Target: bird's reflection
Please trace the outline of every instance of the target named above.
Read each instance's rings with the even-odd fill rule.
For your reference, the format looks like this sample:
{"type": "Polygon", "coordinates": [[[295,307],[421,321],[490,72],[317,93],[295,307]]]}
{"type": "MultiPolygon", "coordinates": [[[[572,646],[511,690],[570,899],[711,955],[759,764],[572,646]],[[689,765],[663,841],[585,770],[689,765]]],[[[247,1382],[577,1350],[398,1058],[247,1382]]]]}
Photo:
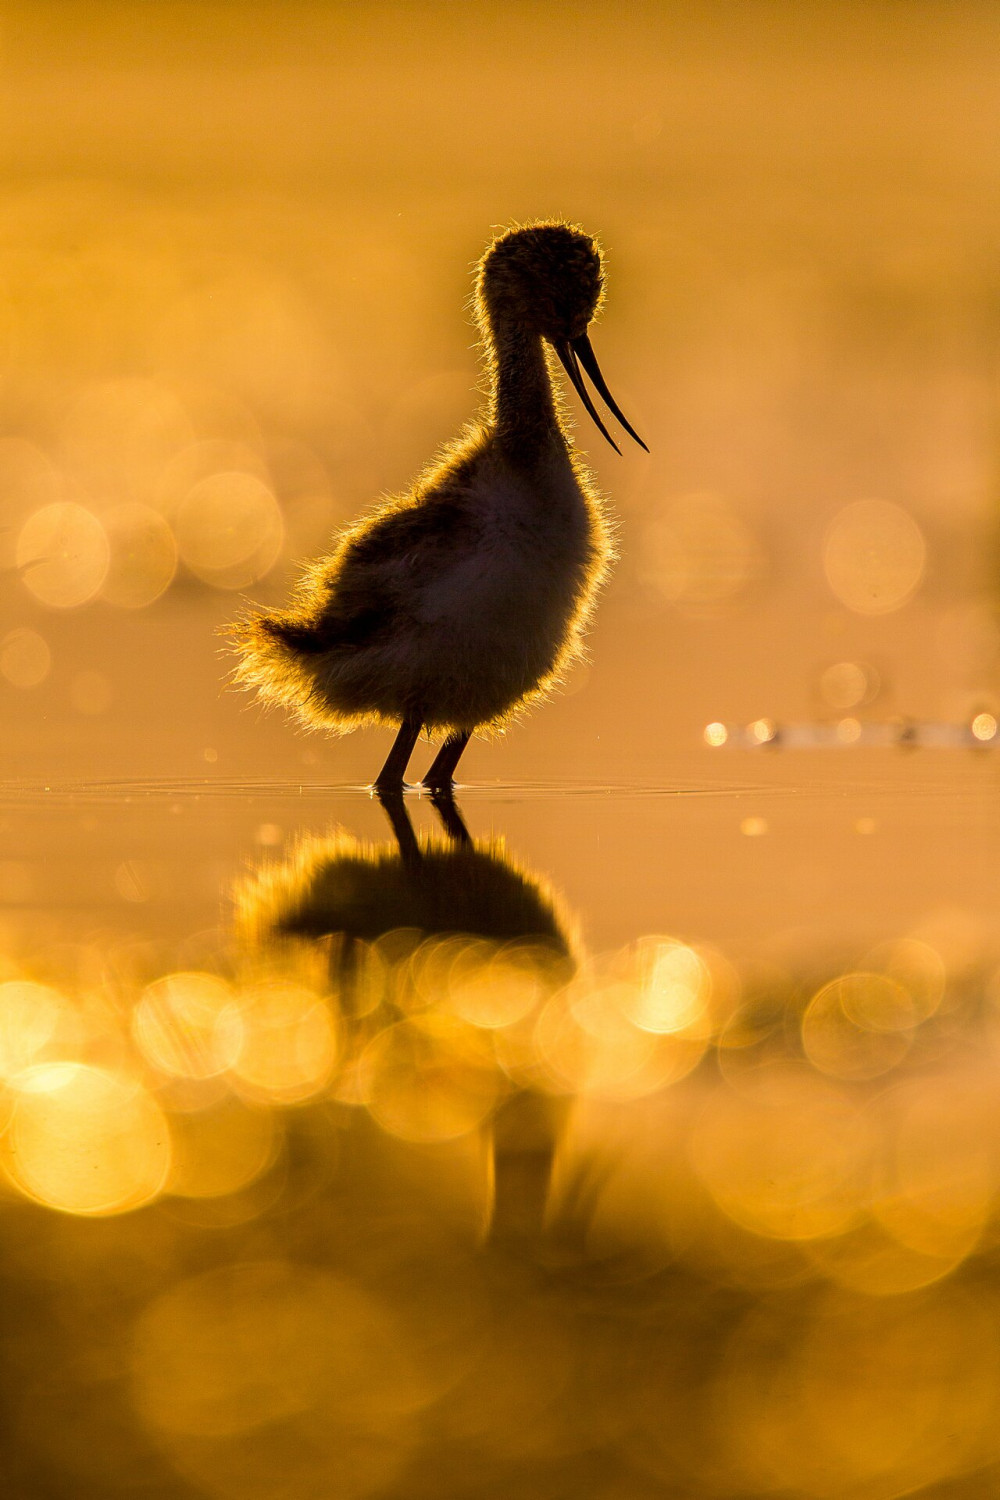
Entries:
{"type": "Polygon", "coordinates": [[[575,967],[567,921],[557,913],[556,899],[541,880],[518,867],[500,840],[472,841],[453,796],[441,793],[432,800],[445,835],[417,837],[401,796],[380,798],[394,836],[392,841],[364,845],[343,832],[303,840],[286,864],[261,868],[241,893],[239,904],[245,930],[258,943],[284,938],[332,939],[331,963],[342,1008],[349,1013],[359,944],[377,942],[391,933],[411,933],[413,942],[439,934],[465,935],[495,944],[530,944],[545,953],[552,971],[563,983],[575,967]]]}
{"type": "Polygon", "coordinates": [[[413,1139],[433,1139],[438,1104],[447,1130],[463,1110],[482,1111],[475,1123],[490,1132],[495,1191],[491,1192],[491,1233],[537,1234],[544,1215],[560,1102],[520,1086],[493,1049],[493,1037],[516,1037],[519,1025],[530,1028],[540,1005],[572,978],[577,966],[569,922],[543,880],[516,865],[500,839],[472,840],[450,792],[432,799],[443,832],[417,837],[401,796],[380,798],[393,839],[365,845],[342,831],[302,840],[284,863],[260,866],[238,894],[237,908],[244,937],[259,955],[304,945],[325,952],[331,987],[360,1072],[395,1046],[391,1069],[397,1094],[381,1101],[389,1129],[413,1139]],[[470,1033],[489,1051],[489,1066],[469,1048],[470,1033]],[[465,1040],[456,1044],[453,1022],[465,1040]]]}

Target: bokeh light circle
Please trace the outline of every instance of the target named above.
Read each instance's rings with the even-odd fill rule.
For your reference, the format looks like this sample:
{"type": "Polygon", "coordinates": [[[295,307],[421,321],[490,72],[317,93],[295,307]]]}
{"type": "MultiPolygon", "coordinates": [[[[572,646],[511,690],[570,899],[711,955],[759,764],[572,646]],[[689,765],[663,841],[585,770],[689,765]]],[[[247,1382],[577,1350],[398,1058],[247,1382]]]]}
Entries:
{"type": "Polygon", "coordinates": [[[177,508],[174,523],[180,557],[189,570],[204,581],[225,589],[239,589],[264,577],[278,559],[284,536],[283,518],[274,495],[262,479],[251,473],[232,471],[213,474],[196,483],[177,508]]]}
{"type": "Polygon", "coordinates": [[[276,1500],[276,1496],[336,1496],[338,1500],[354,1500],[387,1490],[414,1441],[412,1417],[435,1393],[411,1354],[404,1331],[381,1300],[347,1280],[312,1265],[274,1260],[225,1265],[180,1282],[155,1299],[138,1318],[132,1341],[133,1398],[140,1421],[199,1491],[224,1500],[276,1500]]]}
{"type": "Polygon", "coordinates": [[[304,986],[277,982],[255,987],[241,994],[240,1011],[242,1030],[238,1051],[230,1067],[235,1082],[252,1097],[289,1104],[301,1102],[317,1094],[328,1083],[337,1057],[338,1039],[332,1011],[326,1001],[304,986]]]}
{"type": "Polygon", "coordinates": [[[735,1222],[759,1235],[786,1240],[808,1240],[842,1233],[858,1215],[862,1203],[868,1140],[866,1122],[846,1098],[818,1077],[788,1065],[762,1069],[751,1086],[740,1094],[721,1087],[713,1095],[692,1134],[692,1153],[696,1170],[720,1209],[735,1222]]]}
{"type": "Polygon", "coordinates": [[[711,493],[698,493],[675,497],[644,528],[641,566],[645,577],[680,611],[697,615],[716,613],[731,605],[763,572],[764,556],[757,538],[733,505],[721,496],[711,493]]]}
{"type": "Polygon", "coordinates": [[[803,1047],[811,1063],[822,1072],[838,1078],[859,1081],[872,1079],[890,1071],[903,1060],[912,1042],[911,1031],[920,1018],[917,1005],[901,983],[887,974],[858,971],[839,976],[821,987],[806,1009],[801,1026],[803,1047]]]}
{"type": "Polygon", "coordinates": [[[852,503],[842,509],[829,527],[823,545],[823,565],[829,585],[836,597],[853,612],[868,615],[889,613],[898,609],[912,596],[922,580],[926,564],[926,544],[922,531],[911,515],[899,505],[878,499],[864,499],[852,503]]]}
{"type": "Polygon", "coordinates": [[[463,944],[452,960],[447,973],[446,992],[449,1008],[470,1024],[489,1030],[511,1026],[531,1013],[550,992],[562,967],[559,956],[542,944],[509,943],[497,949],[487,944],[463,944]]]}
{"type": "Polygon", "coordinates": [[[23,1193],[47,1207],[75,1215],[98,1216],[127,1212],[155,1199],[167,1179],[171,1158],[170,1132],[165,1115],[139,1082],[84,1063],[63,1062],[33,1066],[17,1077],[13,1117],[0,1146],[3,1164],[10,1178],[23,1193]]]}
{"type": "Polygon", "coordinates": [[[831,664],[821,672],[818,683],[820,694],[826,706],[838,711],[846,711],[871,702],[878,694],[880,687],[879,674],[870,666],[861,662],[846,660],[831,664]]]}
{"type": "Polygon", "coordinates": [[[53,608],[74,608],[97,596],[108,570],[110,557],[108,537],[101,522],[93,513],[77,503],[60,501],[44,506],[30,515],[22,527],[17,541],[16,562],[26,588],[39,601],[53,608]]]}
{"type": "Polygon", "coordinates": [[[359,1066],[361,1095],[371,1114],[387,1133],[405,1140],[428,1143],[454,1140],[476,1129],[490,1115],[503,1090],[501,1076],[482,1032],[453,1016],[429,1014],[396,1024],[379,1033],[366,1047],[359,1066]]]}
{"type": "Polygon", "coordinates": [[[52,657],[48,643],[38,632],[27,627],[22,627],[9,631],[0,641],[0,675],[13,686],[23,689],[29,689],[40,685],[50,673],[52,657]]]}
{"type": "Polygon", "coordinates": [[[102,597],[115,606],[127,609],[141,609],[152,603],[169,587],[177,567],[177,546],[171,528],[160,513],[147,505],[129,503],[110,509],[103,518],[110,549],[109,568],[101,589],[102,597]]]}
{"type": "Polygon", "coordinates": [[[14,979],[0,985],[0,1076],[11,1078],[29,1066],[54,1033],[66,1008],[63,998],[56,990],[30,980],[14,979]]]}
{"type": "Polygon", "coordinates": [[[147,986],[133,1014],[132,1022],[135,1039],[145,1058],[162,1072],[179,1077],[205,1079],[222,1073],[235,1063],[243,1038],[243,1023],[234,992],[227,982],[215,975],[195,971],[172,973],[147,986]]]}

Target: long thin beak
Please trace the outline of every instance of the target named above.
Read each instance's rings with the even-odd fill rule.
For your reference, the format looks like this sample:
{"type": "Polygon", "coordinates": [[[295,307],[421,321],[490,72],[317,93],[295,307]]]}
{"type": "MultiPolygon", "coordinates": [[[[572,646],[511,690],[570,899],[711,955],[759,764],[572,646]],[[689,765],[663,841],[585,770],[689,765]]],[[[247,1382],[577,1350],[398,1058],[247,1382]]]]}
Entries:
{"type": "Polygon", "coordinates": [[[581,363],[597,390],[614,416],[634,440],[648,453],[648,448],[626,419],[611,394],[602,374],[588,336],[586,332],[575,340],[554,343],[553,347],[573,385],[598,428],[619,455],[621,450],[612,438],[596,410],[579,368],[581,363]]]}

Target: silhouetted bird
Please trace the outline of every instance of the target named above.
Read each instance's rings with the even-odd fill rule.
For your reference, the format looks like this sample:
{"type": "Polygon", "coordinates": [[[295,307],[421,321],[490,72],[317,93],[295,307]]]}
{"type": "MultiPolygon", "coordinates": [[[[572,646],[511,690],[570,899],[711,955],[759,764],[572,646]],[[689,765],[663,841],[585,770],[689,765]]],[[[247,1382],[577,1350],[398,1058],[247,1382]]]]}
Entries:
{"type": "Polygon", "coordinates": [[[626,432],[642,443],[614,402],[601,374],[586,331],[602,300],[602,257],[592,238],[566,223],[540,223],[503,232],[486,251],[477,270],[475,309],[487,360],[491,391],[481,420],[457,440],[405,495],[385,500],[341,536],[332,554],[309,567],[288,610],[254,615],[237,626],[238,681],[255,688],[263,699],[292,708],[304,722],[343,731],[371,723],[399,725],[397,737],[375,784],[380,791],[398,793],[420,729],[446,738],[423,783],[447,788],[472,732],[499,728],[527,704],[546,695],[581,649],[581,637],[612,554],[599,496],[573,449],[559,410],[546,344],[554,351],[600,430],[616,450],[583,382],[581,365],[626,432]]]}

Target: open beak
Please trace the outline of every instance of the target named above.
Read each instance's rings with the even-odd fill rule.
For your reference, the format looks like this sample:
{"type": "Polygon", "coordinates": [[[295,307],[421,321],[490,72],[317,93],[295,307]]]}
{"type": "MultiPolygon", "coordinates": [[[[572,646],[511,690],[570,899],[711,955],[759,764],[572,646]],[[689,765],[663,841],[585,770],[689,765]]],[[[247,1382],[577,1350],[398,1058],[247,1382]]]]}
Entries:
{"type": "Polygon", "coordinates": [[[647,446],[625,418],[611,394],[603,377],[587,332],[573,341],[565,340],[553,343],[554,349],[573,385],[598,428],[617,453],[622,452],[607,430],[595,407],[580,370],[580,364],[589,376],[597,391],[620,424],[643,449],[648,452],[647,446]]]}

